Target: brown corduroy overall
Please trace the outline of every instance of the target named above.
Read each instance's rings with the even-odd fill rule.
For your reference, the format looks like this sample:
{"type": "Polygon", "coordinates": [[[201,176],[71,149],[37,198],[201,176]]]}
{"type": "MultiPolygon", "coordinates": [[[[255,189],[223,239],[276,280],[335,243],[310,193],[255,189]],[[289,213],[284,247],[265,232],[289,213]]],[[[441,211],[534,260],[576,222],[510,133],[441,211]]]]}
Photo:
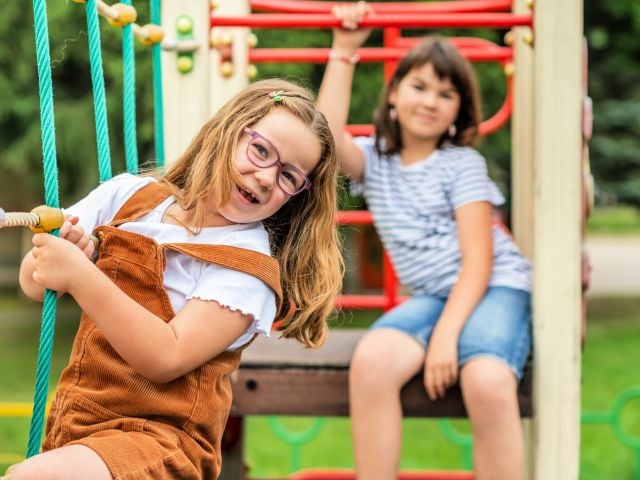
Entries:
{"type": "MultiPolygon", "coordinates": [[[[231,404],[230,373],[238,367],[241,351],[224,352],[193,371],[171,382],[163,384],[154,383],[138,373],[120,357],[90,319],[83,314],[74,343],[69,364],[63,371],[47,423],[47,435],[43,447],[44,451],[72,444],[85,445],[97,452],[107,465],[116,480],[159,479],[212,480],[218,477],[221,467],[220,443],[231,404]]],[[[178,251],[204,262],[213,263],[252,274],[270,286],[281,301],[278,264],[275,259],[253,251],[221,245],[173,244],[158,245],[154,240],[141,235],[121,230],[117,226],[140,217],[162,202],[168,195],[156,182],[144,187],[131,197],[120,210],[110,225],[98,227],[95,232],[101,240],[97,266],[129,296],[168,323],[175,315],[163,285],[166,250],[178,251]]]]}

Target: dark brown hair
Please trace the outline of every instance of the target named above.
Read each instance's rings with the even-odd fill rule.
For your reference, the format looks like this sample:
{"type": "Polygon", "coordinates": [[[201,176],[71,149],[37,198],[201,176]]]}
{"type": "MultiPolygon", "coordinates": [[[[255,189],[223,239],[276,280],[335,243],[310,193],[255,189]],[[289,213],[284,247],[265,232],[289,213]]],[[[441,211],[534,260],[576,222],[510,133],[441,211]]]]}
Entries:
{"type": "Polygon", "coordinates": [[[377,109],[374,115],[374,121],[376,137],[376,148],[380,154],[392,154],[400,152],[403,146],[399,122],[390,118],[389,112],[391,107],[388,100],[390,93],[402,80],[409,72],[426,64],[431,64],[440,79],[449,79],[460,96],[460,107],[455,122],[457,132],[453,137],[449,137],[446,131],[439,140],[438,147],[446,140],[457,145],[472,145],[478,137],[478,128],[481,118],[481,110],[479,96],[474,73],[468,61],[462,57],[456,47],[442,37],[429,37],[421,43],[410,50],[400,61],[394,74],[384,89],[377,109]]]}

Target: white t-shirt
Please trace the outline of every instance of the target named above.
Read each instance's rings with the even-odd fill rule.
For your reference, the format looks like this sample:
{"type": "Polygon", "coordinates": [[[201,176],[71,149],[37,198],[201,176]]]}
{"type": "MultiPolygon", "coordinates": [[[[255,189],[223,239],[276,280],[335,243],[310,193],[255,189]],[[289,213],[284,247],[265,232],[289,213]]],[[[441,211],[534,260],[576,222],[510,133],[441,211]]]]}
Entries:
{"type": "MultiPolygon", "coordinates": [[[[252,316],[254,320],[249,327],[227,350],[235,350],[248,342],[256,332],[268,337],[276,312],[275,293],[264,283],[252,275],[201,261],[172,250],[167,250],[164,284],[175,313],[179,312],[188,300],[194,298],[216,302],[225,307],[252,316]]],[[[186,243],[228,245],[256,251],[263,254],[270,255],[268,234],[261,222],[204,228],[195,237],[183,227],[162,222],[163,213],[176,200],[170,196],[147,214],[131,222],[127,222],[119,226],[122,230],[140,234],[153,239],[159,244],[174,243],[186,243]]],[[[128,174],[122,174],[102,184],[77,203],[65,210],[65,213],[78,216],[80,225],[88,232],[101,225],[109,224],[126,201],[139,189],[155,180],[149,177],[138,177],[128,174]]]]}

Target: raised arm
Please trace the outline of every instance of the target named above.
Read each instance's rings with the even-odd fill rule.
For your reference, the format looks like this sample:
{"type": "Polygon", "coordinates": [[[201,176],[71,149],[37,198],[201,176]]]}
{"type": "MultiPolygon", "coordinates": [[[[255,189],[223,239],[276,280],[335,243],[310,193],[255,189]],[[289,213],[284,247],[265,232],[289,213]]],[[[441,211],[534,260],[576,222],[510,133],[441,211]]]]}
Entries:
{"type": "Polygon", "coordinates": [[[347,124],[351,95],[351,91],[355,66],[355,52],[366,40],[370,34],[370,29],[358,29],[358,24],[364,17],[372,12],[371,7],[364,2],[359,2],[335,6],[332,10],[334,16],[342,21],[342,28],[333,29],[332,58],[328,61],[318,97],[318,108],[326,116],[336,143],[337,153],[343,174],[354,180],[362,179],[364,164],[364,156],[362,152],[355,144],[351,136],[344,130],[347,124]]]}
{"type": "Polygon", "coordinates": [[[72,295],[82,309],[98,327],[104,336],[123,359],[140,374],[157,383],[164,383],[175,379],[198,367],[225,350],[249,327],[252,317],[227,309],[212,301],[189,300],[179,313],[168,323],[133,300],[104,274],[85,254],[72,243],[48,234],[36,234],[33,239],[34,248],[31,253],[32,281],[41,287],[72,295]]]}

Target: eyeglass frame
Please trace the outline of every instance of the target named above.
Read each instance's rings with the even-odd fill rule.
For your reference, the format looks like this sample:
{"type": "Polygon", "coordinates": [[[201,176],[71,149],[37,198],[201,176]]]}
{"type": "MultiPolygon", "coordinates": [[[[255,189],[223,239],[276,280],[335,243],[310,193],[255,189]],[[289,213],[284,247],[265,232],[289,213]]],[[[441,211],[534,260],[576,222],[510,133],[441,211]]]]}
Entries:
{"type": "Polygon", "coordinates": [[[280,159],[279,153],[275,146],[266,138],[258,132],[248,127],[244,127],[242,132],[249,135],[253,141],[258,137],[268,143],[276,154],[276,160],[267,165],[259,164],[253,161],[249,152],[249,149],[251,145],[251,140],[247,145],[245,153],[248,160],[254,165],[260,168],[268,168],[274,165],[278,165],[277,180],[278,185],[287,195],[294,196],[299,194],[306,190],[308,190],[312,187],[312,183],[307,176],[298,168],[292,165],[283,163],[280,159]],[[288,192],[280,183],[280,172],[285,167],[291,169],[300,174],[304,180],[304,184],[297,192],[293,193],[288,192]]]}

